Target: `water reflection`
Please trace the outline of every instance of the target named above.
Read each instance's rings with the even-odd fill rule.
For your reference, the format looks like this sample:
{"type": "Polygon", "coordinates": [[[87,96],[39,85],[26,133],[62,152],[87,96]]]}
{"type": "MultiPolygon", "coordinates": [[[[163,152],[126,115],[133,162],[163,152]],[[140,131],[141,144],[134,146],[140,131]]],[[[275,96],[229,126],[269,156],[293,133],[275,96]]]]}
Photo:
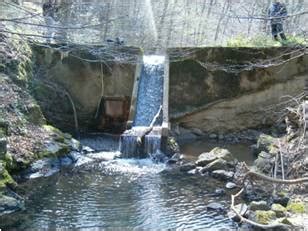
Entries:
{"type": "MultiPolygon", "coordinates": [[[[26,205],[28,209],[13,216],[0,217],[1,228],[37,229],[46,228],[50,229],[57,228],[88,228],[92,227],[113,228],[167,229],[182,228],[235,228],[236,226],[224,216],[206,211],[206,205],[218,199],[210,196],[219,185],[217,181],[204,177],[189,175],[169,170],[162,165],[155,165],[149,160],[117,160],[76,169],[68,169],[53,177],[46,179],[33,180],[24,184],[21,189],[28,198],[26,205]]],[[[227,209],[229,197],[219,199],[227,209]]]]}

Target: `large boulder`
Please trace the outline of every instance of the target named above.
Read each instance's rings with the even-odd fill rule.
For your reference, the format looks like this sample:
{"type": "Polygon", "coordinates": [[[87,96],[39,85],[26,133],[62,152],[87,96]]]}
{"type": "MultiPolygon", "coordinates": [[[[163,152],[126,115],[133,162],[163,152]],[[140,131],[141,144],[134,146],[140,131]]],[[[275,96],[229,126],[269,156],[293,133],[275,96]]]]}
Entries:
{"type": "Polygon", "coordinates": [[[218,159],[220,159],[224,160],[228,162],[232,162],[236,160],[235,159],[229,150],[216,147],[218,148],[215,148],[209,152],[203,153],[199,156],[197,162],[196,160],[196,165],[204,167],[205,166],[214,161],[218,159]]]}

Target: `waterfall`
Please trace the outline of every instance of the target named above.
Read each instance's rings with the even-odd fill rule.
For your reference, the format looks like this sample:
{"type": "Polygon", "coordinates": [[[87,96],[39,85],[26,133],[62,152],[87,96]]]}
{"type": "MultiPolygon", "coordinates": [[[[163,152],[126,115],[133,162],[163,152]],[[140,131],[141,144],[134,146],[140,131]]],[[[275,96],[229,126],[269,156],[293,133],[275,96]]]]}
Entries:
{"type": "Polygon", "coordinates": [[[132,157],[136,157],[140,158],[145,157],[149,154],[157,153],[161,148],[161,136],[162,116],[161,107],[163,103],[163,92],[165,69],[165,56],[151,55],[147,55],[143,57],[143,62],[140,75],[137,96],[135,115],[132,129],[125,131],[122,135],[120,141],[120,151],[125,158],[132,157]]]}
{"type": "MultiPolygon", "coordinates": [[[[163,98],[163,86],[164,72],[164,68],[165,56],[150,55],[143,57],[143,63],[139,85],[137,97],[137,102],[136,113],[134,122],[133,126],[149,126],[159,109],[162,104],[163,98]]],[[[163,119],[160,117],[155,125],[161,125],[163,119]]]]}

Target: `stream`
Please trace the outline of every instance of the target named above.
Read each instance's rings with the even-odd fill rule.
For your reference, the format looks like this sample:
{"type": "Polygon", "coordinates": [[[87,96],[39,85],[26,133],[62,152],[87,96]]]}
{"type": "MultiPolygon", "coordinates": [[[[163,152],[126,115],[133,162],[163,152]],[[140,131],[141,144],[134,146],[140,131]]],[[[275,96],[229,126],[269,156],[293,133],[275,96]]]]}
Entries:
{"type": "MultiPolygon", "coordinates": [[[[209,177],[204,177],[197,175],[191,175],[171,169],[162,164],[154,164],[151,160],[117,159],[73,168],[71,167],[63,169],[58,173],[50,177],[30,180],[20,184],[17,192],[26,198],[26,209],[14,214],[0,217],[0,228],[30,229],[83,228],[173,229],[237,229],[237,224],[228,219],[226,212],[229,208],[231,192],[227,191],[226,195],[221,196],[214,193],[217,188],[224,188],[225,184],[209,177]],[[212,202],[218,202],[224,207],[224,212],[211,211],[207,209],[207,205],[212,202]]],[[[182,144],[181,148],[188,158],[195,159],[202,151],[209,151],[212,147],[224,145],[213,143],[206,143],[202,141],[197,141],[192,143],[182,144]]],[[[226,145],[242,161],[246,155],[249,164],[249,150],[248,145],[226,145]]],[[[91,139],[85,139],[86,144],[91,144],[91,139]]]]}

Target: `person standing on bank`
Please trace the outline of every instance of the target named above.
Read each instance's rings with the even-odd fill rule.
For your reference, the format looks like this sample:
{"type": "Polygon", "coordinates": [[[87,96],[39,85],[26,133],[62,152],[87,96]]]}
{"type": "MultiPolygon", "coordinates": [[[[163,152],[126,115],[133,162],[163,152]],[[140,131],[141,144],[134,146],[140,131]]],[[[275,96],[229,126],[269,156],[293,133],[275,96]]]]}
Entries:
{"type": "Polygon", "coordinates": [[[286,36],[285,35],[283,27],[283,23],[287,16],[287,10],[285,4],[284,4],[277,0],[273,0],[273,2],[268,10],[268,16],[270,19],[272,35],[274,40],[279,41],[278,35],[279,37],[279,34],[282,40],[287,40],[286,36]]]}

